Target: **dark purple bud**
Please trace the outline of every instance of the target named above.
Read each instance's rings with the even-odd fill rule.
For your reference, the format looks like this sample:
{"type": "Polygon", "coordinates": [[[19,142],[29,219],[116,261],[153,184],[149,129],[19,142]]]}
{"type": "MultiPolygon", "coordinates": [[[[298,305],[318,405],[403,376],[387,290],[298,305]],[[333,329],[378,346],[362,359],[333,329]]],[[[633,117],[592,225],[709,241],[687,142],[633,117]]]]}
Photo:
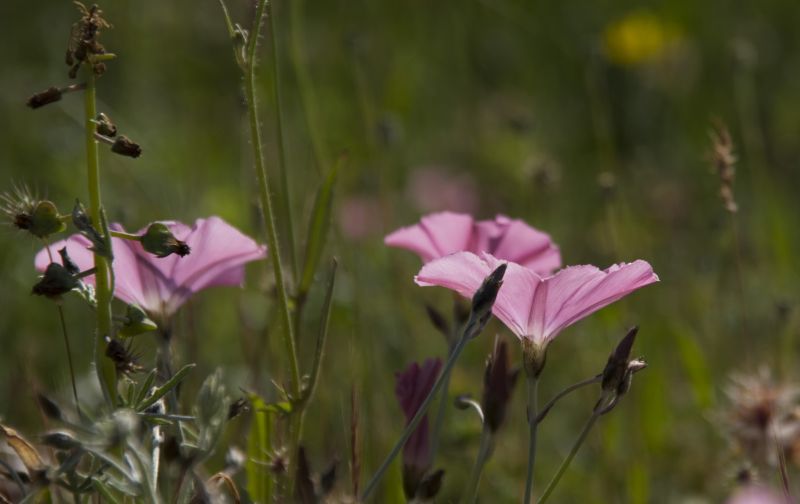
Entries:
{"type": "MultiPolygon", "coordinates": [[[[401,372],[396,374],[395,394],[406,418],[407,423],[411,421],[424,400],[430,392],[438,376],[442,363],[440,359],[427,359],[421,366],[417,363],[413,363],[401,372]]],[[[412,498],[418,486],[432,464],[431,455],[431,447],[427,415],[425,415],[409,438],[403,449],[403,481],[404,489],[408,498],[412,498]]]]}
{"type": "Polygon", "coordinates": [[[60,450],[69,450],[81,446],[81,443],[75,438],[73,434],[65,431],[51,431],[42,435],[41,442],[44,445],[60,450]]]}
{"type": "Polygon", "coordinates": [[[54,420],[59,420],[59,421],[63,419],[63,414],[58,404],[46,396],[42,394],[37,394],[37,401],[39,405],[41,410],[47,418],[54,420]]]}
{"type": "Polygon", "coordinates": [[[612,352],[609,357],[606,365],[602,374],[602,390],[607,391],[616,390],[623,383],[628,372],[628,364],[633,344],[639,327],[632,327],[612,352]]]}
{"type": "Polygon", "coordinates": [[[482,409],[484,413],[486,423],[492,432],[496,432],[504,421],[507,407],[519,374],[519,370],[509,370],[507,344],[503,341],[496,345],[493,353],[487,360],[486,368],[484,376],[484,386],[482,400],[482,409]]]}
{"type": "Polygon", "coordinates": [[[242,397],[230,404],[227,418],[230,420],[250,410],[250,402],[246,398],[242,397]]]}
{"type": "Polygon", "coordinates": [[[295,481],[295,502],[302,504],[316,504],[317,501],[313,481],[311,477],[311,470],[306,455],[304,446],[300,446],[298,450],[297,471],[295,481]]]}
{"type": "Polygon", "coordinates": [[[507,266],[505,263],[499,266],[489,275],[484,280],[482,284],[475,293],[472,298],[472,316],[481,323],[485,323],[491,315],[491,311],[499,291],[507,266]]]}
{"type": "Polygon", "coordinates": [[[439,469],[425,476],[419,485],[416,492],[415,498],[422,502],[433,501],[441,489],[445,472],[443,469],[439,469]]]}
{"type": "Polygon", "coordinates": [[[68,254],[66,245],[64,247],[58,250],[59,256],[60,254],[62,264],[68,272],[73,275],[77,275],[80,273],[80,269],[72,260],[68,254]]]}

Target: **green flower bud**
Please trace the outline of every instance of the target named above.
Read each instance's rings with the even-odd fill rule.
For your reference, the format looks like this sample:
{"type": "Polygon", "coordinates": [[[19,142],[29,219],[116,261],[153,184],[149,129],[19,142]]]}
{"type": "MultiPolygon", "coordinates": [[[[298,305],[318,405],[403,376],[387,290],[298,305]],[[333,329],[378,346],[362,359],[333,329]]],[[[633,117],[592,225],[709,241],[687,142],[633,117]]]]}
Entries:
{"type": "Polygon", "coordinates": [[[189,254],[191,251],[190,247],[184,242],[177,239],[166,225],[162,223],[153,223],[148,228],[144,235],[140,236],[140,241],[144,249],[160,258],[166,257],[174,253],[182,257],[189,254]]]}
{"type": "Polygon", "coordinates": [[[128,305],[126,315],[126,321],[120,329],[119,331],[119,335],[127,337],[135,336],[147,332],[155,331],[158,327],[156,323],[147,317],[147,314],[139,307],[135,305],[128,305]]]}

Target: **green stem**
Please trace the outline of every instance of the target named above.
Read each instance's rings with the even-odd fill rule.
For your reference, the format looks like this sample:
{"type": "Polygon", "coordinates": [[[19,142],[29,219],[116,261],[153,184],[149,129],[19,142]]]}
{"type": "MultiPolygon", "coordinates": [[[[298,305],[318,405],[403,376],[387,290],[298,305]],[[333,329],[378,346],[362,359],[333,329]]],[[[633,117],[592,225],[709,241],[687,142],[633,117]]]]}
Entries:
{"type": "Polygon", "coordinates": [[[137,235],[123,232],[119,231],[111,231],[110,233],[112,237],[115,237],[131,241],[140,241],[141,237],[137,235]]]}
{"type": "MultiPolygon", "coordinates": [[[[300,376],[295,339],[284,273],[280,255],[280,251],[272,202],[269,181],[264,164],[260,125],[257,109],[255,74],[256,68],[256,50],[263,18],[266,10],[267,0],[258,0],[256,14],[247,44],[247,64],[244,79],[251,138],[254,151],[254,159],[258,181],[260,202],[267,231],[268,250],[273,267],[283,328],[283,341],[287,359],[290,366],[290,391],[292,398],[298,399],[301,393],[300,376]]],[[[290,440],[289,451],[290,465],[288,473],[289,484],[285,487],[290,491],[293,487],[294,471],[299,443],[302,418],[298,415],[292,415],[290,421],[290,440]]]]}
{"type": "Polygon", "coordinates": [[[63,308],[59,303],[57,307],[65,343],[68,363],[70,372],[71,383],[76,409],[79,418],[83,417],[80,406],[77,389],[71,349],[68,335],[67,326],[65,320],[63,308]]]}
{"type": "Polygon", "coordinates": [[[469,479],[469,485],[465,493],[465,497],[464,502],[469,503],[473,503],[477,501],[478,490],[483,468],[490,456],[492,441],[492,434],[488,424],[484,424],[481,436],[479,451],[469,479]]]}
{"type": "Polygon", "coordinates": [[[592,412],[592,414],[573,445],[569,453],[544,491],[541,497],[537,502],[541,504],[545,502],[554,490],[564,473],[579,450],[582,444],[596,421],[601,415],[598,411],[592,412]]]}
{"type": "Polygon", "coordinates": [[[440,441],[441,430],[443,426],[445,414],[449,403],[448,397],[449,393],[450,374],[448,373],[444,378],[444,383],[442,387],[441,397],[438,408],[431,436],[431,461],[435,460],[436,453],[437,453],[440,441]]]}
{"type": "Polygon", "coordinates": [[[461,338],[454,348],[444,368],[414,416],[407,425],[400,437],[386,458],[370,480],[361,496],[361,501],[366,501],[394,459],[398,455],[410,436],[424,417],[432,401],[444,384],[460,354],[468,341],[477,335],[482,328],[480,323],[472,315],[467,323],[461,338]]]}
{"type": "Polygon", "coordinates": [[[291,206],[291,200],[287,170],[284,140],[282,104],[280,80],[278,39],[273,21],[274,15],[274,5],[269,5],[267,15],[272,45],[273,80],[274,97],[276,109],[276,125],[278,160],[282,198],[283,214],[285,221],[284,226],[287,236],[289,258],[295,284],[299,283],[299,276],[298,263],[291,206]]]}
{"type": "Polygon", "coordinates": [[[562,398],[574,391],[587,385],[602,382],[602,373],[594,377],[586,379],[569,386],[560,392],[547,403],[545,405],[537,414],[537,423],[543,422],[543,420],[555,404],[562,398]]]}
{"type": "Polygon", "coordinates": [[[533,493],[533,479],[536,454],[536,450],[538,418],[537,404],[538,400],[538,378],[531,375],[528,378],[528,409],[529,435],[529,445],[527,474],[525,491],[524,504],[530,503],[533,493]]]}
{"type": "MultiPolygon", "coordinates": [[[[109,282],[109,265],[105,258],[95,254],[94,261],[96,272],[96,298],[97,302],[95,343],[93,359],[98,378],[107,404],[112,406],[116,401],[116,371],[111,360],[105,358],[105,336],[110,335],[112,326],[112,313],[111,306],[112,294],[109,282]]],[[[85,140],[87,156],[87,164],[90,216],[95,227],[100,228],[101,199],[99,157],[97,141],[94,136],[95,130],[95,125],[93,121],[97,114],[96,107],[96,78],[91,68],[87,65],[86,70],[87,81],[85,92],[85,140]]]]}

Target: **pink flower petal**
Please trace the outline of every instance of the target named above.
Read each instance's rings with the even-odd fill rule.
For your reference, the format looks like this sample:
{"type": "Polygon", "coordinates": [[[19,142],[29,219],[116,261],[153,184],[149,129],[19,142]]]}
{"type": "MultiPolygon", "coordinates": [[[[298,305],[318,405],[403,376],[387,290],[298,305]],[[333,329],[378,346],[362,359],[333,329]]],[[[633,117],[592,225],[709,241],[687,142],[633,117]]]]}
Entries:
{"type": "Polygon", "coordinates": [[[428,215],[422,218],[419,224],[397,230],[386,237],[384,241],[386,245],[407,249],[418,254],[426,262],[451,253],[467,249],[472,237],[473,227],[473,218],[468,215],[449,212],[442,212],[428,215]]]}

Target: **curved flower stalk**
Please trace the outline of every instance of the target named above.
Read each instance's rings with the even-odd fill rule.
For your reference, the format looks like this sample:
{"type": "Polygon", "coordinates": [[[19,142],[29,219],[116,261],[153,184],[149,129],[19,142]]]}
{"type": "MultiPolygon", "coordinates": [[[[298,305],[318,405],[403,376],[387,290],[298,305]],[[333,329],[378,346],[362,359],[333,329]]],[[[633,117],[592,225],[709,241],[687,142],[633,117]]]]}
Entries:
{"type": "Polygon", "coordinates": [[[530,226],[521,220],[499,215],[490,220],[475,221],[471,215],[448,212],[442,212],[428,215],[422,218],[418,224],[396,230],[384,239],[386,245],[406,249],[418,254],[425,263],[458,252],[464,251],[478,253],[486,252],[497,258],[513,262],[541,274],[548,274],[561,266],[561,257],[559,248],[553,243],[549,235],[530,226]]]}
{"type": "MultiPolygon", "coordinates": [[[[138,305],[156,320],[165,322],[195,293],[208,287],[241,285],[244,277],[244,264],[266,257],[266,248],[218,217],[210,217],[206,219],[198,219],[192,227],[179,222],[169,222],[165,223],[174,236],[191,248],[191,254],[181,258],[175,254],[161,258],[146,251],[140,242],[116,237],[111,238],[114,256],[115,297],[127,303],[138,305]]],[[[81,270],[91,268],[94,254],[88,248],[92,243],[82,235],[75,235],[51,245],[55,249],[67,248],[69,255],[81,270]]],[[[50,260],[47,249],[43,249],[35,256],[35,267],[42,272],[48,267],[50,260]]],[[[112,231],[123,232],[121,225],[112,225],[112,231]]],[[[135,235],[139,236],[145,234],[146,228],[135,235]]],[[[85,279],[91,283],[95,282],[92,276],[85,279]]]]}

